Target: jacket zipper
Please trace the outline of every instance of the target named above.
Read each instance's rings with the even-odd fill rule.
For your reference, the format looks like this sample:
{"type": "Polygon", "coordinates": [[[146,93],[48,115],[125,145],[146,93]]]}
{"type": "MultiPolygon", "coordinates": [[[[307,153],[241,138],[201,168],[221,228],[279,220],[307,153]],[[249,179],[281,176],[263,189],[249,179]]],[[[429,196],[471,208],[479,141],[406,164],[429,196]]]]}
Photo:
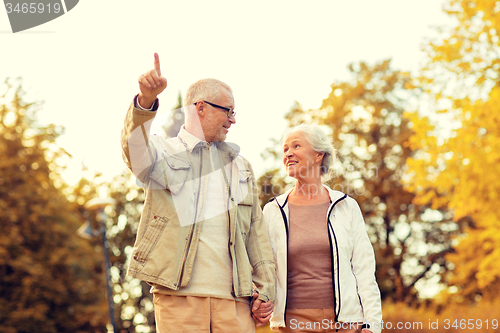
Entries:
{"type": "MultiPolygon", "coordinates": [[[[276,203],[278,206],[282,215],[286,232],[287,252],[287,268],[288,266],[288,252],[289,234],[288,223],[286,215],[282,207],[276,198],[273,199],[276,200],[276,203]]],[[[287,291],[285,291],[285,303],[284,316],[285,326],[286,324],[286,319],[287,299],[287,291]]],[[[285,201],[283,205],[283,207],[287,204],[288,196],[287,196],[285,201]]],[[[287,289],[288,287],[288,280],[287,282],[287,289]]]]}
{"type": "MultiPolygon", "coordinates": [[[[338,203],[346,198],[348,194],[344,194],[344,196],[336,201],[331,207],[327,215],[327,221],[328,227],[334,237],[335,243],[336,252],[337,268],[337,283],[335,283],[335,273],[334,258],[331,254],[332,270],[332,285],[334,297],[334,318],[335,322],[338,322],[338,317],[340,313],[341,305],[340,280],[339,278],[340,274],[339,255],[338,248],[338,244],[335,232],[330,222],[330,217],[333,210],[338,203]],[[337,308],[336,293],[336,287],[337,285],[338,297],[338,306],[337,308]]],[[[330,232],[328,232],[330,245],[330,253],[333,254],[333,249],[332,240],[330,232]]]]}

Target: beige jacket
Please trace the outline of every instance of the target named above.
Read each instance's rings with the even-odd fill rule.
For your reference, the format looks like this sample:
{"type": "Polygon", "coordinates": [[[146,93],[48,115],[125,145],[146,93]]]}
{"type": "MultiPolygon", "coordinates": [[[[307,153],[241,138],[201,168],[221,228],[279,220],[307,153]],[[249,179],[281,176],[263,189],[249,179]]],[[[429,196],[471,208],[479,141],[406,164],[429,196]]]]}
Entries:
{"type": "MultiPolygon", "coordinates": [[[[158,99],[151,111],[138,110],[132,102],[127,113],[121,139],[124,160],[130,170],[143,184],[145,191],[145,202],[128,271],[128,275],[176,290],[189,283],[200,234],[200,223],[195,223],[197,216],[203,216],[204,201],[207,177],[203,177],[204,166],[211,161],[200,152],[200,143],[193,147],[188,146],[182,137],[182,130],[177,137],[166,140],[156,135],[149,136],[150,127],[158,108],[158,99]]],[[[233,282],[233,294],[235,298],[252,296],[254,283],[260,299],[264,302],[275,299],[275,267],[267,230],[258,201],[255,178],[250,165],[233,147],[223,142],[216,142],[222,169],[228,191],[227,211],[230,231],[228,249],[232,260],[233,282]]]]}

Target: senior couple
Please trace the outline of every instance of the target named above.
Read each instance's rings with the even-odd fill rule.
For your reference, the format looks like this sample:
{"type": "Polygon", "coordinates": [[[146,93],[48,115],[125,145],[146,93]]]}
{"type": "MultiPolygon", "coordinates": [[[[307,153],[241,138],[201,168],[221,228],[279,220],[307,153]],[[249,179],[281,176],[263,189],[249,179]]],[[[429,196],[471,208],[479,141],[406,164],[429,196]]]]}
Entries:
{"type": "Polygon", "coordinates": [[[255,177],[248,161],[238,154],[237,145],[224,142],[228,131],[236,123],[234,99],[229,85],[214,79],[203,79],[190,86],[185,97],[185,122],[176,138],[166,139],[148,133],[159,106],[158,96],[168,85],[161,73],[159,57],[155,53],[154,68],[139,77],[140,92],[134,99],[127,113],[121,141],[125,163],[145,188],[145,202],[129,267],[128,274],[148,282],[154,296],[155,316],[157,332],[255,332],[255,328],[270,323],[271,329],[283,332],[380,332],[381,312],[380,293],[374,276],[375,266],[374,252],[366,231],[361,211],[355,200],[322,184],[321,177],[327,173],[333,161],[334,149],[324,132],[316,126],[302,125],[288,130],[283,137],[283,162],[288,175],[296,180],[295,187],[267,203],[262,213],[259,204],[255,177]]]}

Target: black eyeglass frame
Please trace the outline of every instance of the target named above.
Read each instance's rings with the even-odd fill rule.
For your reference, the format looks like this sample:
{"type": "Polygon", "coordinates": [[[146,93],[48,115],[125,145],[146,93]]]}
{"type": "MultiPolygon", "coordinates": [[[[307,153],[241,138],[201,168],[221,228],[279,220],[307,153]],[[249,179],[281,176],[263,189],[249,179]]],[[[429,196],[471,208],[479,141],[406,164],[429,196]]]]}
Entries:
{"type": "MultiPolygon", "coordinates": [[[[234,109],[229,108],[218,105],[204,100],[201,100],[204,102],[212,106],[223,110],[226,111],[227,115],[228,118],[235,117],[236,111],[235,113],[234,109]]],[[[199,102],[197,102],[193,104],[195,105],[199,102]]]]}

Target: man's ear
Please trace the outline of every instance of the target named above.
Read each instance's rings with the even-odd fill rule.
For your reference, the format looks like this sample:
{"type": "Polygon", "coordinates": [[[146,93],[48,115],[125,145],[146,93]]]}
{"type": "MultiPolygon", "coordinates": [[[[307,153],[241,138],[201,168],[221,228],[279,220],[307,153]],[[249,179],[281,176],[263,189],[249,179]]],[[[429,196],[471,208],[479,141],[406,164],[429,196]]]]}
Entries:
{"type": "Polygon", "coordinates": [[[197,110],[198,115],[203,115],[204,109],[205,107],[205,103],[202,101],[198,101],[195,106],[196,108],[196,112],[197,110]]]}

